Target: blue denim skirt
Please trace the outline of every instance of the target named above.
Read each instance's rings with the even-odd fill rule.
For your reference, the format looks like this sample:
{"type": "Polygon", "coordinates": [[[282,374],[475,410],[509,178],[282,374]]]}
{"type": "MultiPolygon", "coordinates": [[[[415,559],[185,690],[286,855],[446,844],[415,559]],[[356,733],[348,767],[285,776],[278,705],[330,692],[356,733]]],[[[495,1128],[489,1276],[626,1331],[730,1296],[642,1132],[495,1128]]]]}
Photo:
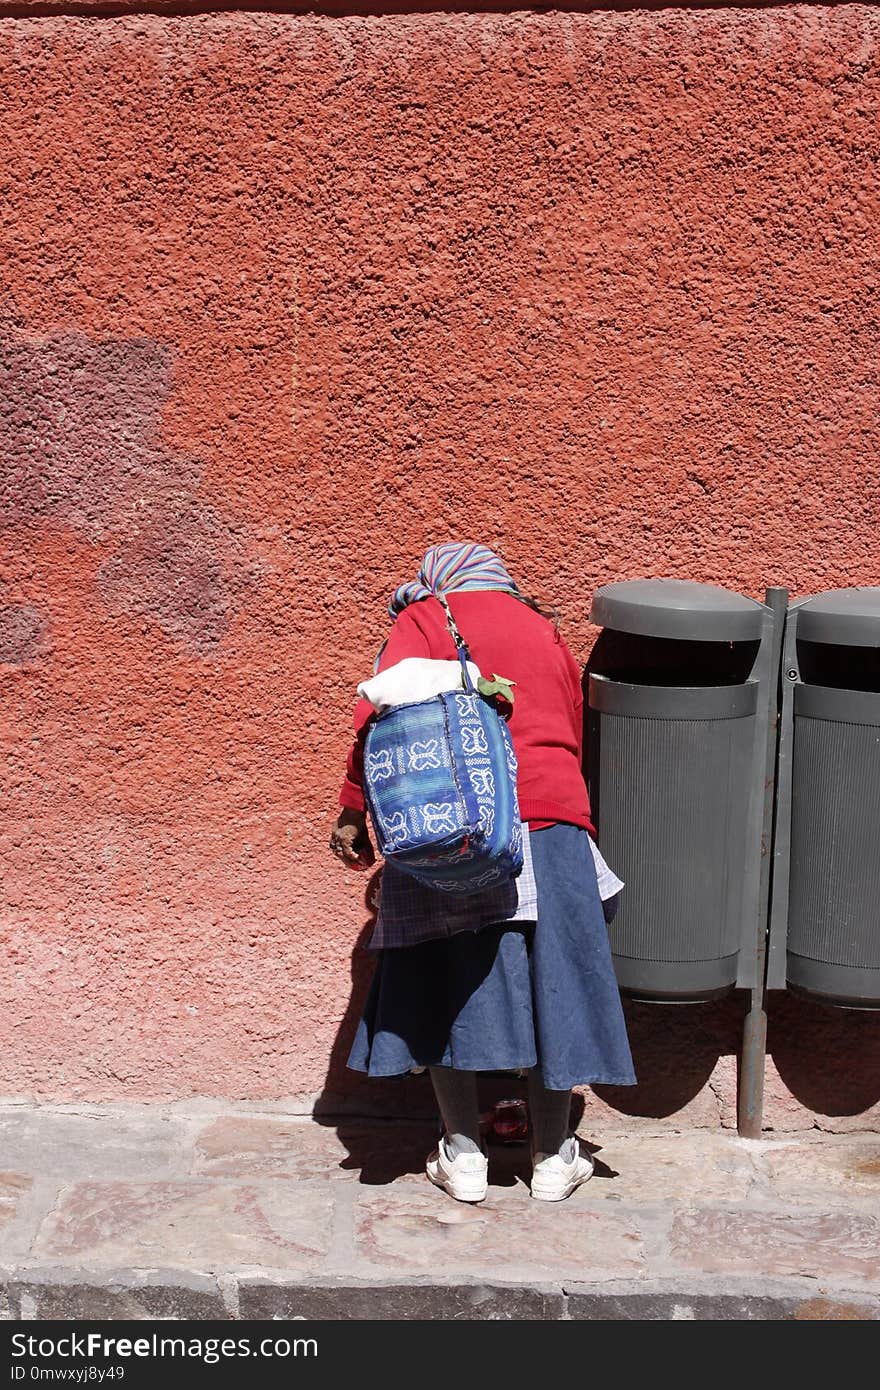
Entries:
{"type": "Polygon", "coordinates": [[[367,1002],[348,1058],[347,1067],[375,1077],[402,1075],[419,1066],[440,1065],[475,1071],[514,1070],[540,1065],[546,1087],[562,1091],[579,1084],[633,1085],[636,1080],[587,830],[561,823],[530,833],[538,902],[536,922],[501,923],[414,945],[380,951],[367,1002]]]}

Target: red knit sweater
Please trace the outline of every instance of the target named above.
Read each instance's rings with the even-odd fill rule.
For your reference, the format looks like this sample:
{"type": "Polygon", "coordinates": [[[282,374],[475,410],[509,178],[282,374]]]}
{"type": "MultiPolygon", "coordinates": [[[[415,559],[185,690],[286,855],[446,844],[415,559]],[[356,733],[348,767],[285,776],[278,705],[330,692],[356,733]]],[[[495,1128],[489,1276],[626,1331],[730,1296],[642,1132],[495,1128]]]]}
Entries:
{"type": "MultiPolygon", "coordinates": [[[[509,726],[518,762],[518,797],[521,817],[533,826],[561,821],[579,825],[594,833],[582,767],[582,697],[580,668],[552,623],[508,594],[500,591],[474,590],[448,594],[449,606],[473,659],[487,678],[495,674],[516,681],[514,709],[509,726]]],[[[407,605],[394,623],[378,668],[383,670],[410,656],[453,660],[456,654],[441,604],[433,597],[407,605]]],[[[363,811],[363,755],[365,735],[374,710],[363,698],[356,705],[354,720],[356,737],[348,757],[347,773],[339,798],[341,806],[363,811]]]]}

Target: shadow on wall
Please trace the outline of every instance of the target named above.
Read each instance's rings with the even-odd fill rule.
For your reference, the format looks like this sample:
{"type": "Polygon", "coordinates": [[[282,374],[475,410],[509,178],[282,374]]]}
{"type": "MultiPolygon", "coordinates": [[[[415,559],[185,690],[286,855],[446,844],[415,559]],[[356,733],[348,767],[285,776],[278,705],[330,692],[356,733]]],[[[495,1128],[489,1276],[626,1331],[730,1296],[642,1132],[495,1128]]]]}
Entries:
{"type": "Polygon", "coordinates": [[[600,1099],[620,1114],[648,1118],[665,1119],[674,1115],[698,1096],[708,1083],[721,1056],[738,1053],[744,1005],[735,995],[699,1004],[656,1004],[624,999],[624,1011],[638,1084],[634,1087],[596,1086],[592,1088],[600,1099]]]}
{"type": "Polygon", "coordinates": [[[328,1069],[322,1093],[314,1108],[315,1117],[346,1114],[409,1119],[433,1119],[435,1112],[432,1089],[427,1076],[419,1075],[383,1080],[369,1078],[348,1068],[346,1064],[373,977],[377,956],[366,948],[376,922],[377,896],[381,879],[381,867],[369,874],[364,895],[366,918],[352,951],[350,995],[331,1050],[328,1069]]]}
{"type": "Polygon", "coordinates": [[[769,997],[768,1052],[785,1087],[798,1104],[820,1117],[858,1116],[880,1102],[880,1011],[856,1010],[827,1005],[788,993],[774,993],[769,997]]]}

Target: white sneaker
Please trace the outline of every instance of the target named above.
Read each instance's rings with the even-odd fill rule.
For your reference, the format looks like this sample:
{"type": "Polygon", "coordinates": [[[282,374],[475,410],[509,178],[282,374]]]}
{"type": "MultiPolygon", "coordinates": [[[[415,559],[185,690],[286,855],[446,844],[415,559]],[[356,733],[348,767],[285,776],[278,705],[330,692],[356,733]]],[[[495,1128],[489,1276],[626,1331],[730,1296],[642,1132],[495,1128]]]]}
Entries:
{"type": "Polygon", "coordinates": [[[430,1181],[443,1189],[456,1200],[468,1202],[482,1201],[487,1196],[488,1182],[488,1155],[484,1147],[481,1153],[462,1153],[452,1160],[447,1153],[444,1135],[440,1140],[438,1147],[428,1158],[426,1164],[426,1173],[430,1181]]]}
{"type": "Polygon", "coordinates": [[[594,1168],[593,1158],[581,1149],[580,1141],[576,1139],[575,1159],[567,1163],[558,1153],[548,1154],[539,1152],[534,1156],[531,1196],[544,1201],[558,1201],[567,1198],[578,1186],[587,1181],[593,1176],[594,1168]]]}

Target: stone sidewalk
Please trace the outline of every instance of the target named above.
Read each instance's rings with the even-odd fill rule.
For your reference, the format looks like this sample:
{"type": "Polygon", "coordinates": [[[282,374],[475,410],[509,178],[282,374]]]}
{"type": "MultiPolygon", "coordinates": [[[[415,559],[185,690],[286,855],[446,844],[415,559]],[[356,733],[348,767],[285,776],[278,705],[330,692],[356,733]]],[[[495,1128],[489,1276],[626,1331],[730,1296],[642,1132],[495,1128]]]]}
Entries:
{"type": "Polygon", "coordinates": [[[746,1141],[726,1132],[662,1133],[610,1138],[595,1148],[596,1177],[564,1203],[540,1204],[528,1197],[526,1149],[492,1145],[489,1198],[476,1208],[455,1203],[426,1182],[422,1162],[436,1135],[432,1125],[341,1119],[332,1124],[245,1106],[11,1106],[0,1107],[0,1286],[4,1319],[107,1318],[847,1319],[880,1319],[880,1136],[811,1134],[746,1141]]]}

